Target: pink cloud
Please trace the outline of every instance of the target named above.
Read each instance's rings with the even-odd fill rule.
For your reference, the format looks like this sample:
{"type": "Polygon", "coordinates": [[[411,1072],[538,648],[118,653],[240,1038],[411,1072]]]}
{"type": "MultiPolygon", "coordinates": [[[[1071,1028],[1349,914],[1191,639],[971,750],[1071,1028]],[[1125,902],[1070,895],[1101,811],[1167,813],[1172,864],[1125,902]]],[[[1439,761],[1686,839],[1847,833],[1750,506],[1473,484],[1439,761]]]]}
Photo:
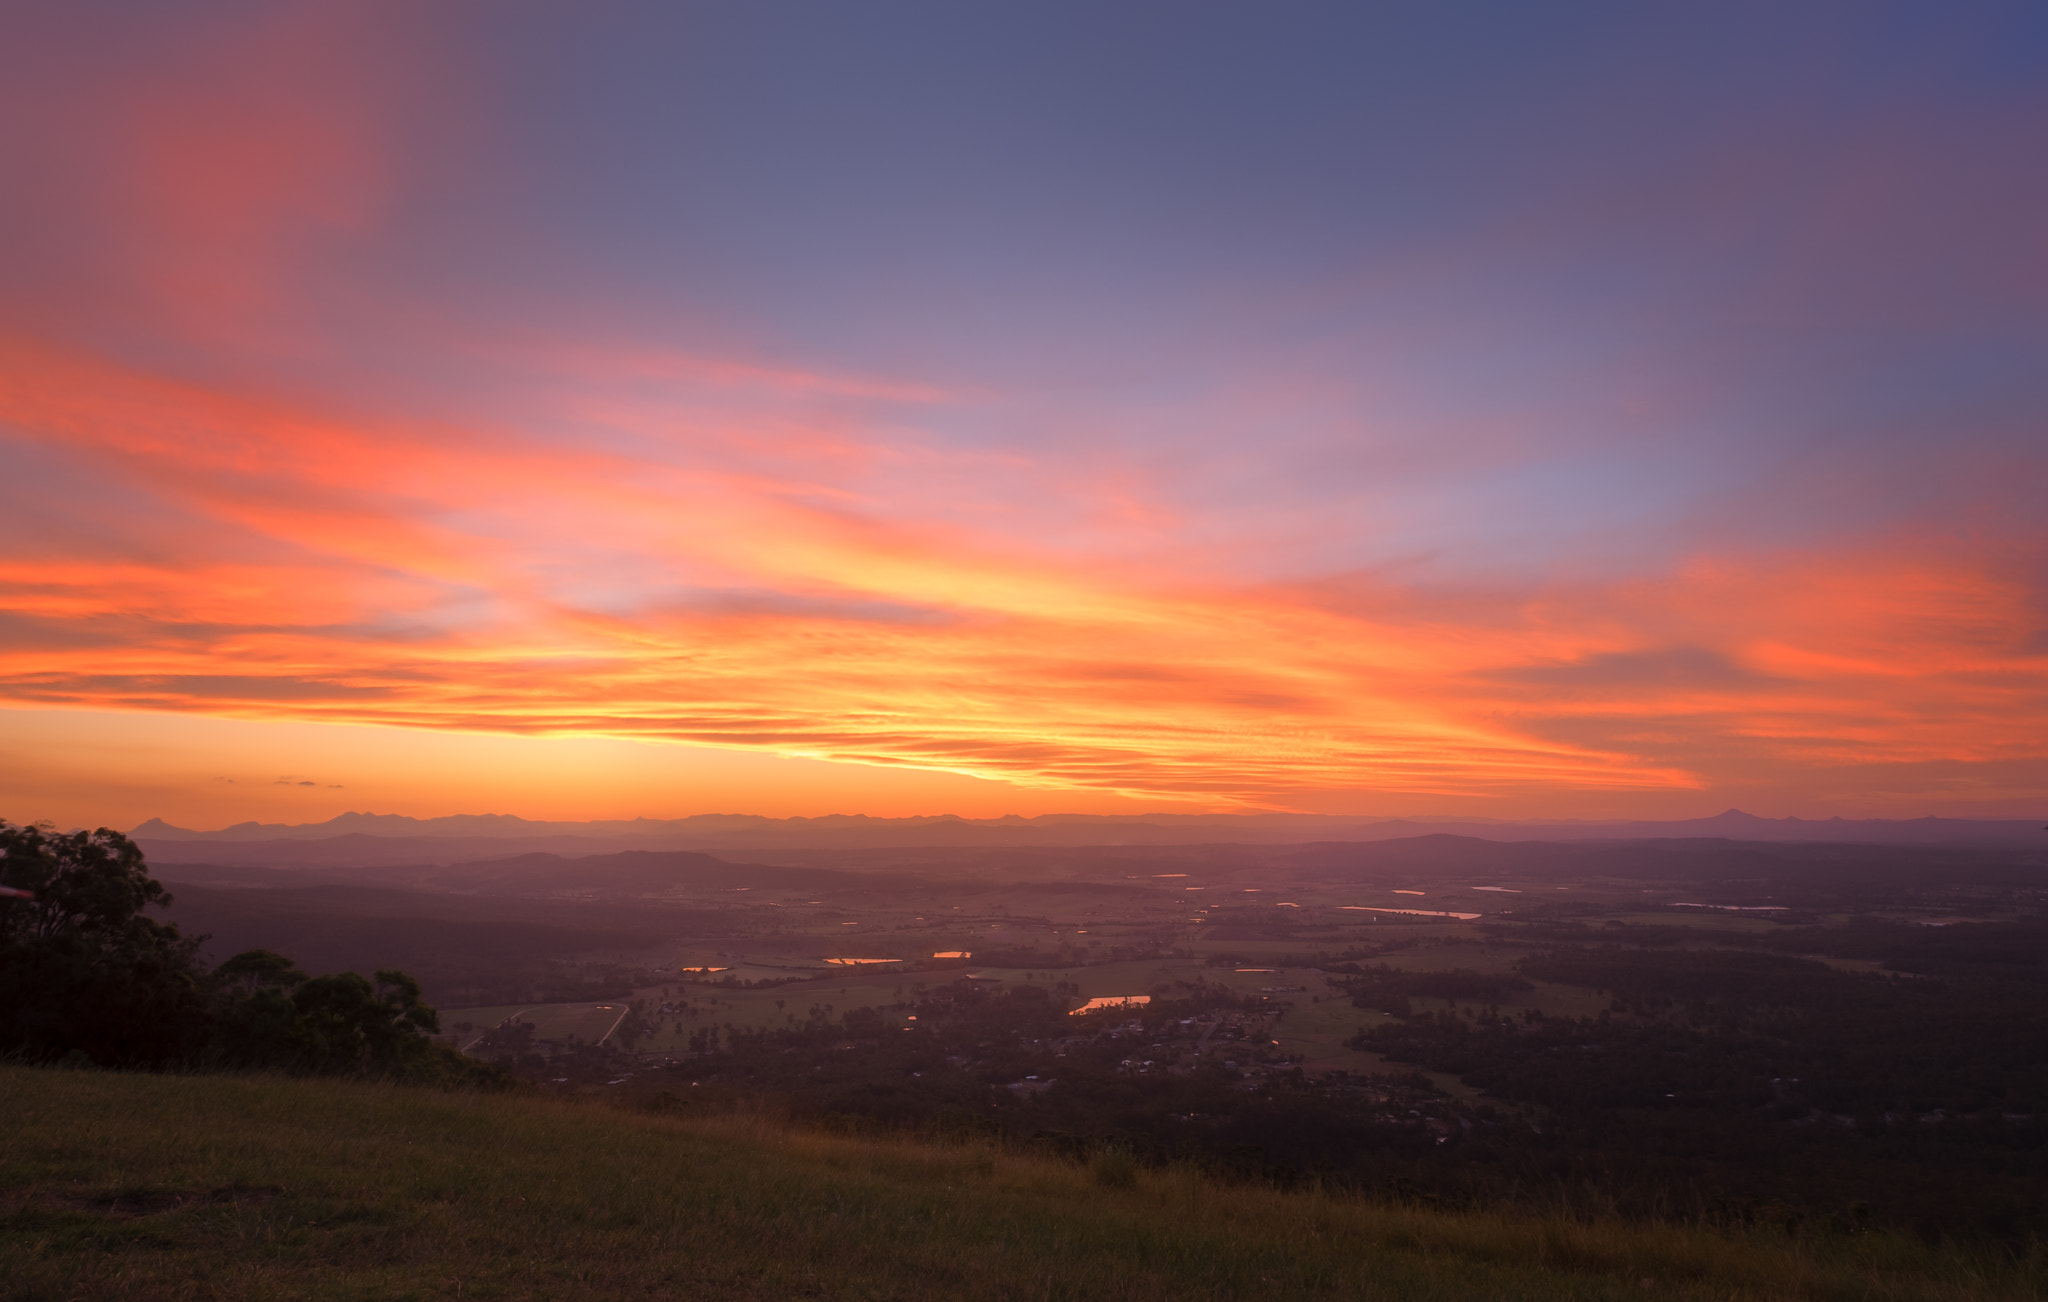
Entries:
{"type": "Polygon", "coordinates": [[[481,730],[610,734],[970,771],[1027,783],[1277,807],[1343,789],[1537,802],[1550,790],[1699,790],[1750,764],[1791,776],[1801,765],[1998,764],[2030,755],[2048,671],[2023,585],[1967,553],[1703,558],[1659,580],[1461,599],[1379,583],[1334,604],[1324,591],[1162,582],[1152,569],[1080,564],[1009,538],[801,507],[760,481],[462,430],[403,429],[157,379],[44,353],[0,394],[0,416],[161,495],[218,532],[155,537],[126,558],[43,559],[0,569],[0,611],[77,635],[65,646],[22,644],[0,658],[5,693],[26,702],[481,730]],[[724,574],[788,599],[733,604],[585,603],[617,555],[658,571],[724,574]],[[267,564],[234,560],[251,533],[274,543],[267,564]],[[448,524],[487,517],[519,531],[448,524]]]}
{"type": "MultiPolygon", "coordinates": [[[[1397,265],[1366,261],[1292,293],[1226,294],[1188,341],[1035,390],[788,357],[692,316],[697,351],[591,313],[482,322],[371,257],[445,149],[410,138],[421,102],[461,117],[462,63],[394,10],[318,4],[150,29],[105,48],[54,18],[44,70],[0,94],[0,108],[39,127],[2,157],[24,181],[29,232],[0,325],[0,435],[53,475],[107,489],[0,559],[0,696],[35,704],[464,730],[658,739],[994,776],[1029,785],[1228,805],[1300,806],[1397,794],[1541,813],[1566,796],[1615,802],[1736,789],[2024,792],[2048,717],[2030,414],[1996,407],[1964,419],[1764,406],[1811,444],[1784,451],[1733,395],[1781,339],[2030,312],[2048,281],[2040,226],[2012,218],[2045,202],[2039,168],[2000,182],[2010,208],[1950,211],[1984,167],[1897,117],[1837,149],[1832,136],[1760,153],[1749,140],[1674,161],[1655,186],[1599,175],[1450,234],[1397,265]],[[1589,229],[1617,274],[1669,279],[1686,310],[1657,318],[1594,301],[1574,357],[1546,370],[1555,300],[1511,289],[1586,257],[1589,229]],[[1876,452],[1890,421],[1935,425],[1892,465],[1876,452]],[[1755,455],[1717,491],[1687,478],[1755,455]]],[[[2043,120],[1987,122],[1986,158],[2041,154],[2043,120]]]]}

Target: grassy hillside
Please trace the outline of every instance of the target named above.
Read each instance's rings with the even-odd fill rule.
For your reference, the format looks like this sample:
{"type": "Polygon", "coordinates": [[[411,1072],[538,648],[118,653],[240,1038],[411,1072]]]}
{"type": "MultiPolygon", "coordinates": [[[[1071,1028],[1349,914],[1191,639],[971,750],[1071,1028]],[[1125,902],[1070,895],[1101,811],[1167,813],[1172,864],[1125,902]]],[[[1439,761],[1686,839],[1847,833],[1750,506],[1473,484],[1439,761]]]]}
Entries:
{"type": "Polygon", "coordinates": [[[176,1077],[0,1068],[0,1273],[8,1298],[307,1298],[1050,1299],[1329,1298],[1440,1299],[1987,1299],[2042,1297],[2043,1264],[2002,1261],[1884,1236],[1806,1237],[1771,1228],[1742,1234],[1412,1209],[1225,1185],[1185,1172],[1147,1172],[1107,1158],[1090,1168],[998,1149],[795,1132],[756,1118],[673,1118],[527,1096],[448,1095],[366,1084],[260,1078],[176,1077]]]}

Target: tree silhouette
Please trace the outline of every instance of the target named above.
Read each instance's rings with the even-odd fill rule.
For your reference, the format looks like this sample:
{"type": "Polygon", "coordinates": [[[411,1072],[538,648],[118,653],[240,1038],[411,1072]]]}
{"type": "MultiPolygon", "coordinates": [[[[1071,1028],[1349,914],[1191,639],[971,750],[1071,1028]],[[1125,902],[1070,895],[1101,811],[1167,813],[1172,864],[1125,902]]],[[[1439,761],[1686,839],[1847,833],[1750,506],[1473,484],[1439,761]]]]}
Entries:
{"type": "Polygon", "coordinates": [[[415,980],[401,971],[377,971],[374,982],[353,972],[310,977],[284,955],[263,949],[244,951],[206,973],[197,958],[201,938],[185,938],[176,926],[143,916],[145,909],[170,905],[171,894],[148,874],[142,851],[129,838],[108,829],[58,834],[46,826],[0,824],[0,1012],[0,1050],[28,1059],[115,1067],[218,1066],[327,1073],[373,1073],[453,1084],[502,1084],[503,1074],[432,1042],[439,1020],[415,980]]]}
{"type": "Polygon", "coordinates": [[[57,834],[44,825],[16,825],[0,820],[0,884],[33,896],[0,901],[0,1047],[33,1059],[69,1059],[116,1066],[161,1065],[199,1050],[210,1029],[195,940],[183,937],[176,926],[142,916],[144,908],[170,904],[171,895],[148,875],[141,850],[125,836],[108,829],[57,834]]]}

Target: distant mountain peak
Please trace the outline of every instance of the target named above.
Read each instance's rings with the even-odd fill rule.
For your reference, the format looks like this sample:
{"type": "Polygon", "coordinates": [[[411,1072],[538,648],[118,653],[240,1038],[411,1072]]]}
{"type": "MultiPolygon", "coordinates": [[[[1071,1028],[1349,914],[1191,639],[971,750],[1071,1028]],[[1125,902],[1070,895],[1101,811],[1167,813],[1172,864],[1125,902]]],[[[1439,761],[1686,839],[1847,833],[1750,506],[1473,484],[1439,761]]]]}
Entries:
{"type": "Polygon", "coordinates": [[[167,823],[160,818],[152,817],[130,831],[129,835],[136,838],[179,839],[197,837],[199,833],[167,823]]]}

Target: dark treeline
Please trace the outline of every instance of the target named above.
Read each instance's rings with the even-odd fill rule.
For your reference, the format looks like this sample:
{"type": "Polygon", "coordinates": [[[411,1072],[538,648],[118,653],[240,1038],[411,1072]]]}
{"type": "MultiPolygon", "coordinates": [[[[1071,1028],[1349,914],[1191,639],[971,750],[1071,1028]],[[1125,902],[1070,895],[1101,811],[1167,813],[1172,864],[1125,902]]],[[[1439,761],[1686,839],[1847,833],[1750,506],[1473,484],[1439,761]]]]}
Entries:
{"type": "Polygon", "coordinates": [[[1555,1168],[1629,1184],[1742,1191],[1811,1206],[1861,1204],[1882,1220],[1932,1231],[1974,1231],[2014,1239],[2048,1232],[2048,925],[2030,920],[1936,928],[1878,923],[1778,929],[1735,949],[1688,947],[1679,928],[1643,928],[1642,944],[1585,943],[1545,949],[1516,964],[1521,978],[1594,990],[1610,1002],[1596,1017],[1559,1018],[1512,1006],[1510,990],[1451,989],[1438,973],[1366,972],[1347,981],[1359,1006],[1396,1015],[1354,1038],[1354,1046],[1457,1076],[1499,1100],[1525,1105],[1533,1128],[1526,1140],[1560,1155],[1555,1168]],[[1872,960],[1877,971],[1844,971],[1807,955],[1872,960]],[[1417,1011],[1409,1000],[1430,995],[1443,1005],[1417,1011]]]}
{"type": "Polygon", "coordinates": [[[170,904],[170,893],[148,874],[141,851],[124,835],[104,829],[66,834],[0,822],[0,950],[0,1051],[26,1061],[102,1067],[266,1069],[325,1074],[364,1073],[439,1083],[489,1084],[504,1079],[496,1068],[460,1056],[429,1038],[439,1023],[414,979],[399,970],[310,976],[281,954],[248,949],[209,969],[199,958],[202,939],[145,916],[144,909],[170,904]]]}

